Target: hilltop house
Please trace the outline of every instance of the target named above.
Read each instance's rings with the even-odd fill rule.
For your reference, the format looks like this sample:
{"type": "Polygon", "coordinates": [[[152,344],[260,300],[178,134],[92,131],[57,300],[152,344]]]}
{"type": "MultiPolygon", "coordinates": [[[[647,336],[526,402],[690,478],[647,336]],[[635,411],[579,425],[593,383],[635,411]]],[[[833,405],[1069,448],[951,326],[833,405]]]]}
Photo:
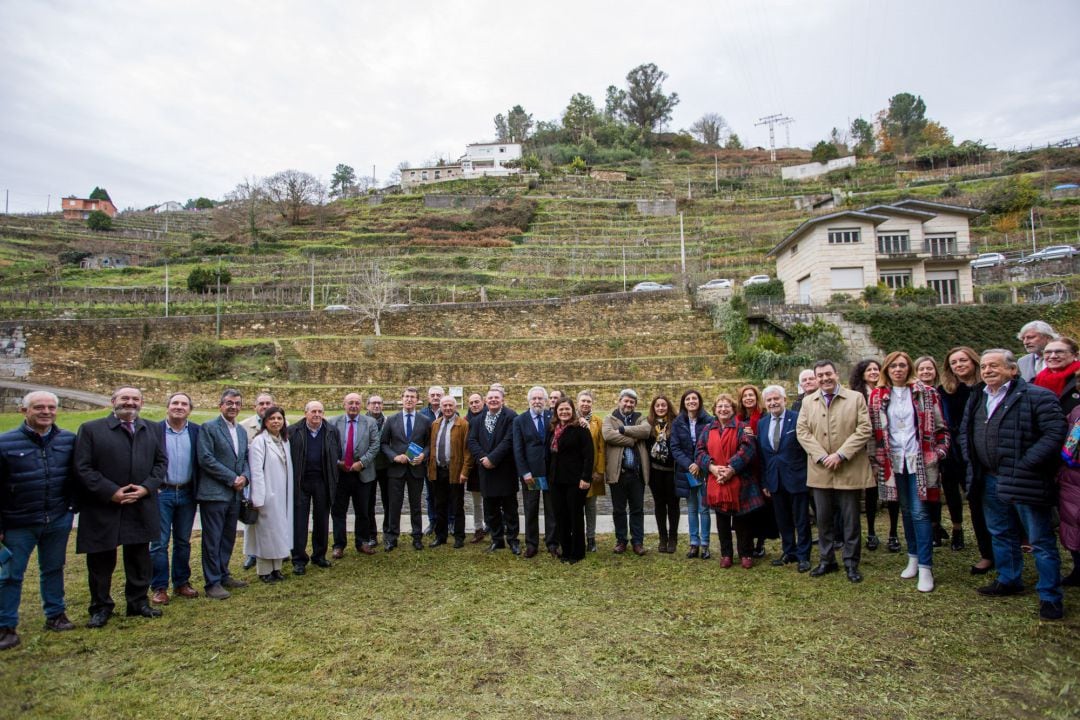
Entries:
{"type": "Polygon", "coordinates": [[[118,211],[109,199],[85,199],[72,196],[63,198],[62,203],[63,216],[65,220],[86,220],[92,211],[100,211],[113,218],[118,211]]]}
{"type": "Polygon", "coordinates": [[[979,210],[920,200],[909,199],[886,205],[875,205],[858,211],[846,210],[809,219],[800,225],[766,255],[776,259],[776,274],[784,284],[786,304],[826,304],[836,292],[856,296],[867,286],[883,283],[890,288],[929,287],[935,289],[942,304],[973,302],[972,276],[969,261],[976,256],[971,243],[969,221],[983,212],[979,210]]]}
{"type": "Polygon", "coordinates": [[[401,170],[401,184],[405,188],[457,179],[469,179],[487,176],[505,176],[520,173],[519,165],[522,155],[522,149],[520,143],[475,143],[466,146],[465,154],[454,164],[448,164],[417,168],[409,168],[401,170]]]}

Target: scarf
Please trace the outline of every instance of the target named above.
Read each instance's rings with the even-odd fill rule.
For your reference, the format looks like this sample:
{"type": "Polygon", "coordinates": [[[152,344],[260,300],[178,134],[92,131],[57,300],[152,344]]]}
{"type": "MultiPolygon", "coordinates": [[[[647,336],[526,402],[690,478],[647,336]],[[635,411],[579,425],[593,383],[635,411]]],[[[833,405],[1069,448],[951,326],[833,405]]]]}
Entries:
{"type": "Polygon", "coordinates": [[[707,441],[707,450],[714,464],[723,465],[728,465],[738,449],[739,435],[737,425],[733,423],[723,427],[720,432],[709,434],[707,441]]]}
{"type": "Polygon", "coordinates": [[[484,421],[485,429],[489,435],[493,434],[497,423],[502,413],[501,407],[498,412],[493,414],[489,411],[485,416],[484,421]]]}
{"type": "Polygon", "coordinates": [[[562,435],[565,430],[570,425],[559,423],[554,426],[553,436],[551,444],[551,452],[559,452],[559,442],[562,435]]]}
{"type": "Polygon", "coordinates": [[[1080,359],[1059,370],[1054,370],[1048,367],[1039,372],[1031,382],[1034,384],[1052,391],[1056,396],[1060,398],[1070,378],[1080,370],[1080,359]]]}
{"type": "MultiPolygon", "coordinates": [[[[915,464],[914,469],[909,465],[908,470],[916,475],[916,486],[919,499],[925,502],[940,502],[940,486],[937,468],[939,449],[947,453],[950,446],[950,437],[941,412],[941,404],[936,390],[920,383],[909,384],[911,401],[914,406],[916,439],[919,445],[919,453],[911,459],[915,464]]],[[[879,489],[879,498],[883,501],[899,501],[899,496],[891,455],[889,432],[888,406],[891,400],[891,387],[875,387],[871,392],[868,401],[868,407],[872,428],[872,466],[879,489]]]]}
{"type": "Polygon", "coordinates": [[[1068,467],[1073,468],[1080,467],[1080,418],[1072,426],[1061,451],[1061,457],[1068,467]]]}

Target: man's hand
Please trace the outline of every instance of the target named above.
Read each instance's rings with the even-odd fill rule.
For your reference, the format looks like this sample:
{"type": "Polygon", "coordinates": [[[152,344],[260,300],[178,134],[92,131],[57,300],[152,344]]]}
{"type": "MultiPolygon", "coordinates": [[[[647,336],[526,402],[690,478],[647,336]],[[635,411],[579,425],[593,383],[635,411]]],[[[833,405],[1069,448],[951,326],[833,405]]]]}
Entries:
{"type": "Polygon", "coordinates": [[[582,490],[587,490],[589,489],[591,485],[588,481],[582,480],[579,483],[579,489],[582,490]]]}
{"type": "Polygon", "coordinates": [[[843,463],[843,458],[837,453],[833,453],[826,456],[820,463],[828,469],[835,471],[843,463]]]}
{"type": "Polygon", "coordinates": [[[420,465],[424,462],[426,455],[425,453],[421,453],[411,460],[409,463],[414,466],[420,465]]]}
{"type": "Polygon", "coordinates": [[[531,473],[527,473],[522,477],[522,481],[530,488],[534,487],[535,481],[531,473]]]}
{"type": "Polygon", "coordinates": [[[118,489],[111,498],[112,502],[122,505],[133,504],[150,493],[147,489],[139,485],[129,484],[118,489]]]}
{"type": "Polygon", "coordinates": [[[486,469],[493,469],[494,465],[486,456],[480,460],[481,465],[486,469]]]}
{"type": "Polygon", "coordinates": [[[400,464],[408,464],[409,462],[408,456],[405,454],[399,454],[393,458],[393,462],[400,464]]]}
{"type": "Polygon", "coordinates": [[[247,478],[241,475],[236,477],[233,482],[233,486],[234,490],[239,490],[244,488],[247,483],[247,478]]]}

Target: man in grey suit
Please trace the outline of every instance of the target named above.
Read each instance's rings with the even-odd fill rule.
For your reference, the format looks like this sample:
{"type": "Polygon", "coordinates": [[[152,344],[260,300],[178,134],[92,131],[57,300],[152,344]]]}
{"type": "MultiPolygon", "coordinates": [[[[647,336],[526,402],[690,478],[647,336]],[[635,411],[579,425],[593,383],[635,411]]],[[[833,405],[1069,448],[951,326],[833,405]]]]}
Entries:
{"type": "Polygon", "coordinates": [[[521,482],[525,521],[525,558],[532,558],[537,554],[539,542],[539,508],[542,499],[544,508],[545,532],[545,547],[554,558],[559,556],[558,544],[552,503],[548,492],[541,489],[540,478],[546,476],[547,454],[547,434],[552,412],[548,408],[548,393],[542,386],[535,386],[528,391],[529,411],[518,414],[513,423],[513,448],[518,477],[521,482]]]}
{"type": "Polygon", "coordinates": [[[354,530],[356,551],[369,555],[375,553],[369,541],[375,529],[369,526],[370,509],[375,501],[375,462],[380,446],[380,435],[376,420],[361,413],[363,399],[360,393],[349,393],[344,397],[343,406],[345,413],[331,418],[329,424],[337,430],[341,444],[341,458],[338,462],[338,480],[331,510],[333,529],[333,557],[338,560],[343,556],[347,541],[347,512],[351,500],[354,511],[354,530]]]}
{"type": "Polygon", "coordinates": [[[243,402],[240,391],[229,388],[222,393],[219,404],[220,415],[201,426],[197,442],[200,479],[197,491],[202,529],[202,564],[207,598],[224,600],[231,596],[228,589],[247,587],[246,582],[232,578],[228,567],[235,542],[241,492],[247,486],[250,475],[247,456],[248,437],[246,431],[235,422],[243,402]]]}
{"type": "Polygon", "coordinates": [[[1025,349],[1028,353],[1019,359],[1018,363],[1020,376],[1029,383],[1045,366],[1043,355],[1043,350],[1049,342],[1061,336],[1047,323],[1043,321],[1032,321],[1023,325],[1016,338],[1023,343],[1025,349]]]}
{"type": "Polygon", "coordinates": [[[416,387],[406,387],[402,395],[402,411],[387,419],[383,426],[381,437],[381,450],[391,463],[388,469],[388,481],[390,493],[390,526],[384,533],[384,545],[386,552],[392,551],[397,545],[400,532],[400,517],[406,489],[409,497],[411,529],[414,550],[423,550],[422,536],[423,530],[422,522],[421,499],[426,470],[426,448],[428,447],[431,421],[415,409],[420,395],[416,387]],[[409,452],[410,444],[425,449],[418,452],[409,452]]]}

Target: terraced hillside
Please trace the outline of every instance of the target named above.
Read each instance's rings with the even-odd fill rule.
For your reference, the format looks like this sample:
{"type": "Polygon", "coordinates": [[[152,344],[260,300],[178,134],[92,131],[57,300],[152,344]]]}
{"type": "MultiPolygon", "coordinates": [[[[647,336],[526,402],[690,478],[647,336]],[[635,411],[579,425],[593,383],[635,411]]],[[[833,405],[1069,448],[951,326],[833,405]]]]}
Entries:
{"type": "MultiPolygon", "coordinates": [[[[740,383],[725,358],[725,348],[706,315],[693,309],[683,294],[667,293],[601,295],[560,300],[415,307],[394,312],[383,321],[385,336],[371,336],[369,325],[345,313],[327,313],[227,317],[221,335],[236,357],[228,378],[250,396],[262,388],[273,388],[279,400],[294,408],[315,397],[335,405],[348,390],[377,393],[392,401],[406,384],[461,386],[467,391],[484,391],[493,381],[505,384],[513,406],[523,407],[527,389],[537,383],[575,393],[588,387],[596,392],[599,407],[612,408],[621,387],[632,386],[648,397],[661,392],[675,399],[686,387],[697,387],[709,396],[740,383]]],[[[25,325],[33,382],[102,391],[127,383],[143,388],[154,401],[159,401],[178,388],[192,393],[200,406],[214,405],[224,381],[186,382],[168,369],[140,367],[144,356],[159,346],[175,355],[186,341],[213,334],[214,318],[180,318],[173,321],[44,321],[25,325]]]]}

